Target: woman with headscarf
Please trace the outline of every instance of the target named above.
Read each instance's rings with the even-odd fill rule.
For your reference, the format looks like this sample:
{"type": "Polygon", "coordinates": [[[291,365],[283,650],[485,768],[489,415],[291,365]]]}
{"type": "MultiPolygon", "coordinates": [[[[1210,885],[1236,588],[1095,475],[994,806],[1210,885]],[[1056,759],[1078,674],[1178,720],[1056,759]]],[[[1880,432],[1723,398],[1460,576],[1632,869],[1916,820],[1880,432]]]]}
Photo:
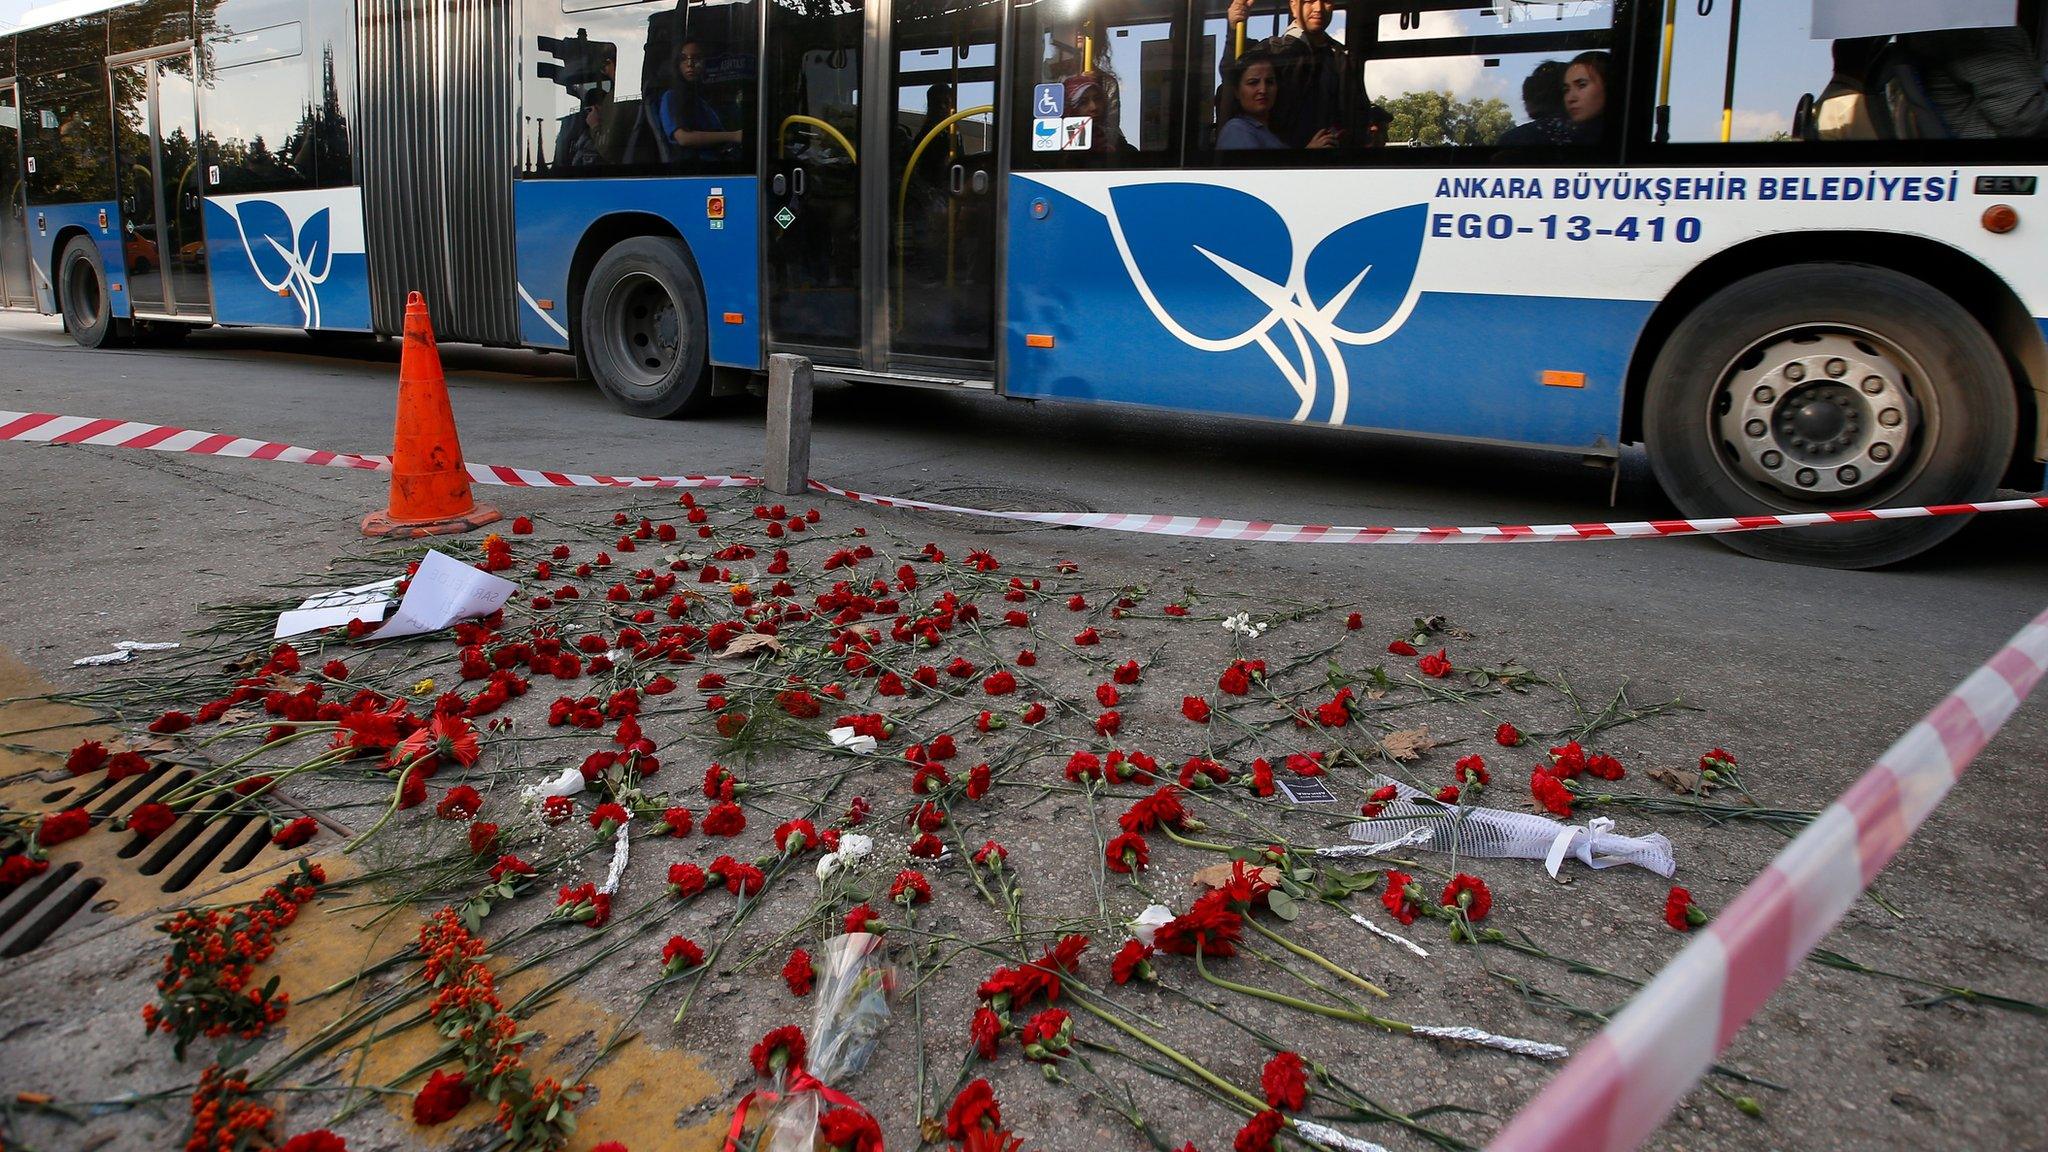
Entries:
{"type": "Polygon", "coordinates": [[[1092,121],[1089,151],[1104,152],[1128,152],[1133,149],[1120,130],[1116,80],[1099,69],[1075,74],[1064,79],[1065,115],[1069,118],[1086,118],[1092,121]]]}

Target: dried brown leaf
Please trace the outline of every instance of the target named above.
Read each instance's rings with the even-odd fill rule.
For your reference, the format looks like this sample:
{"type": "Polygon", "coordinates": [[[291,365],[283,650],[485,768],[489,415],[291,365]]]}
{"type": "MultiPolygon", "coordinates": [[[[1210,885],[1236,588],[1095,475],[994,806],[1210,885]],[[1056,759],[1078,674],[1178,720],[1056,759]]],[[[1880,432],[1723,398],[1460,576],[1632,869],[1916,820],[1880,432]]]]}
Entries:
{"type": "MultiPolygon", "coordinates": [[[[1232,880],[1234,866],[1231,862],[1207,866],[1194,872],[1190,878],[1193,885],[1211,888],[1222,888],[1232,880]]],[[[1280,870],[1272,866],[1261,866],[1255,870],[1247,869],[1248,873],[1255,873],[1260,881],[1268,885],[1277,886],[1282,878],[1280,870]]]]}
{"type": "Polygon", "coordinates": [[[749,632],[733,638],[718,655],[727,658],[736,658],[748,656],[761,651],[779,653],[782,647],[781,641],[776,637],[764,634],[749,632]]]}
{"type": "Polygon", "coordinates": [[[1706,795],[1714,789],[1715,785],[1705,781],[1699,771],[1656,768],[1644,773],[1648,778],[1663,784],[1673,792],[1683,795],[1706,795]]]}
{"type": "Polygon", "coordinates": [[[1419,759],[1421,755],[1440,744],[1430,736],[1428,724],[1413,728],[1394,731],[1381,739],[1381,749],[1389,757],[1401,762],[1411,762],[1419,759]]]}

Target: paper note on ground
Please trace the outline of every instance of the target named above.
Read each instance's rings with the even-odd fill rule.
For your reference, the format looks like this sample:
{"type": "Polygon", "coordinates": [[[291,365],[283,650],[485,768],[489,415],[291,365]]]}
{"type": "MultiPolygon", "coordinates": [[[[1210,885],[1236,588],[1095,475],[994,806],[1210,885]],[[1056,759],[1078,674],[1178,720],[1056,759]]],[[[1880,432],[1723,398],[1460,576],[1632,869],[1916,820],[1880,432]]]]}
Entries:
{"type": "Polygon", "coordinates": [[[402,578],[394,577],[378,582],[321,594],[307,599],[296,609],[286,611],[280,615],[274,634],[274,639],[282,639],[326,628],[346,626],[351,620],[360,619],[373,623],[383,620],[391,602],[391,592],[402,578]]]}
{"type": "Polygon", "coordinates": [[[1276,780],[1275,782],[1293,803],[1300,804],[1334,803],[1337,799],[1320,778],[1311,777],[1294,780],[1276,780]]]}
{"type": "Polygon", "coordinates": [[[515,584],[436,551],[429,551],[411,580],[397,610],[372,636],[380,640],[439,631],[459,621],[489,614],[501,607],[518,588],[515,584]]]}

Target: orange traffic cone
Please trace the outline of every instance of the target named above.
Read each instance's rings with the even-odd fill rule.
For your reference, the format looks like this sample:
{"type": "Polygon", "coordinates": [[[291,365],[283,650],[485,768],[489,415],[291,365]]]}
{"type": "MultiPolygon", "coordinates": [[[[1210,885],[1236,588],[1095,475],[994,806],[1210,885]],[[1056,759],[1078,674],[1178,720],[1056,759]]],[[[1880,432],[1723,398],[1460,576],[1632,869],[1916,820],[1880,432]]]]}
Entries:
{"type": "Polygon", "coordinates": [[[406,313],[388,509],[364,518],[362,532],[373,537],[418,537],[463,532],[502,518],[497,509],[474,502],[424,298],[416,291],[409,296],[406,313]]]}

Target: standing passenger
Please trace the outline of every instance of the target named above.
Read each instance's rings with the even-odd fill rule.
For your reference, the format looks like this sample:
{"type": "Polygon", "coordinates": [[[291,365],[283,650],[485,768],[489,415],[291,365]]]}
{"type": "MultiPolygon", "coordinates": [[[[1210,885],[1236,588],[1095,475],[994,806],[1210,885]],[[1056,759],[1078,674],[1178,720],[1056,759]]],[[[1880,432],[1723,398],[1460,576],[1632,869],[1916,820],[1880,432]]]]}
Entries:
{"type": "MultiPolygon", "coordinates": [[[[1273,129],[1291,148],[1342,146],[1365,147],[1379,142],[1389,115],[1373,105],[1343,45],[1327,32],[1335,9],[1334,0],[1290,0],[1291,23],[1285,32],[1258,45],[1274,60],[1279,86],[1273,129]]],[[[1226,20],[1233,29],[1248,20],[1251,0],[1232,0],[1226,20]]]]}

